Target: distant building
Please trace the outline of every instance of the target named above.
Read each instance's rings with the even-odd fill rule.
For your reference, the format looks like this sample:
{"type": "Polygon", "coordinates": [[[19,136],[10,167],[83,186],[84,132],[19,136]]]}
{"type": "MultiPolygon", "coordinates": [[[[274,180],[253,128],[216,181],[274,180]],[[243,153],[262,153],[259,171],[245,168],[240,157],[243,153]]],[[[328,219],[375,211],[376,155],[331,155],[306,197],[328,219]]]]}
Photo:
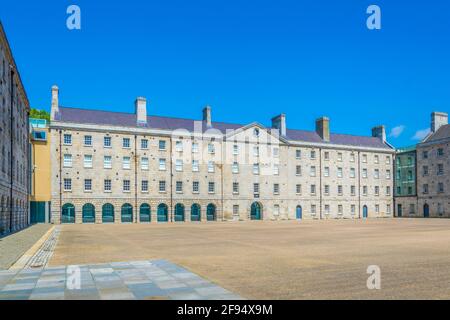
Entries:
{"type": "Polygon", "coordinates": [[[416,156],[416,146],[409,147],[397,150],[395,162],[395,186],[394,190],[396,210],[395,215],[398,217],[403,217],[405,209],[410,213],[414,213],[416,210],[417,197],[416,156]]]}
{"type": "Polygon", "coordinates": [[[29,181],[29,134],[28,125],[29,103],[3,27],[0,21],[0,234],[3,234],[16,231],[26,227],[29,223],[29,208],[28,203],[29,181]]]}

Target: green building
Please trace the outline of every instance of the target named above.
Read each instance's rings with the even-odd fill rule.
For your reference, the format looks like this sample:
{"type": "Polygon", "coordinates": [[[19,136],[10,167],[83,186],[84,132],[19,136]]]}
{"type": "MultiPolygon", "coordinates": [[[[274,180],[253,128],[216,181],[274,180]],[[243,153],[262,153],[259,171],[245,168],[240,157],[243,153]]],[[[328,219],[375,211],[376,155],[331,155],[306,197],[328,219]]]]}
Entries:
{"type": "Polygon", "coordinates": [[[416,146],[412,146],[410,147],[398,149],[396,154],[395,169],[395,197],[402,197],[417,196],[416,162],[417,156],[416,150],[416,146]]]}

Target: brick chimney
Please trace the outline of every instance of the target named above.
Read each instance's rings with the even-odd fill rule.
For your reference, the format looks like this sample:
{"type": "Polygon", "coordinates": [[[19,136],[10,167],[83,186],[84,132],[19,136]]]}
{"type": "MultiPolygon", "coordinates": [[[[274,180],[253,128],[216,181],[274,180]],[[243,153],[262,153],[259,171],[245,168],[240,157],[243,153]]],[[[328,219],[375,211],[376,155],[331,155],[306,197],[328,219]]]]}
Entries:
{"type": "Polygon", "coordinates": [[[56,115],[59,113],[59,89],[55,84],[51,89],[52,98],[51,99],[51,120],[54,120],[56,115]]]}
{"type": "Polygon", "coordinates": [[[441,126],[449,124],[448,123],[448,114],[443,112],[433,112],[431,115],[431,132],[434,133],[438,131],[441,126]]]}
{"type": "Polygon", "coordinates": [[[280,137],[281,136],[286,136],[286,130],[287,132],[286,123],[286,115],[283,113],[273,118],[272,119],[272,128],[275,128],[279,130],[280,137]]]}
{"type": "Polygon", "coordinates": [[[203,120],[206,124],[207,127],[212,127],[211,107],[208,105],[203,108],[203,120]]]}
{"type": "Polygon", "coordinates": [[[316,130],[317,134],[321,137],[323,141],[328,142],[330,141],[330,121],[328,117],[321,117],[316,120],[316,130]]]}
{"type": "Polygon", "coordinates": [[[147,125],[147,103],[146,98],[142,97],[138,97],[135,102],[135,108],[137,123],[139,125],[147,125]]]}
{"type": "Polygon", "coordinates": [[[386,132],[384,124],[379,126],[375,127],[372,130],[372,137],[376,137],[380,139],[383,143],[386,143],[386,132]]]}

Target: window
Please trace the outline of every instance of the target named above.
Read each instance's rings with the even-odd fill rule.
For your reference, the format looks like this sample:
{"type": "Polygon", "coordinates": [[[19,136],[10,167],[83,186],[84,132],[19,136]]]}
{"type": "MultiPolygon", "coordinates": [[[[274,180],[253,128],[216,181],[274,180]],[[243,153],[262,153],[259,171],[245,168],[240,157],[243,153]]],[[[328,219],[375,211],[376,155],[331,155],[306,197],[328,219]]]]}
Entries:
{"type": "Polygon", "coordinates": [[[443,175],[444,173],[444,165],[442,164],[438,164],[437,175],[443,175]]]}
{"type": "Polygon", "coordinates": [[[162,171],[166,170],[166,159],[159,159],[159,170],[162,171]]]}
{"type": "Polygon", "coordinates": [[[130,138],[123,138],[123,148],[130,148],[130,138]]]}
{"type": "Polygon", "coordinates": [[[412,157],[408,157],[408,166],[412,166],[413,162],[412,157]]]}
{"type": "Polygon", "coordinates": [[[314,215],[316,214],[316,205],[311,205],[311,214],[314,215]]]}
{"type": "Polygon", "coordinates": [[[351,205],[351,214],[354,215],[356,214],[356,206],[355,205],[351,205]]]}
{"type": "Polygon", "coordinates": [[[210,173],[214,173],[215,169],[214,161],[208,161],[208,172],[210,173]]]}
{"type": "Polygon", "coordinates": [[[233,205],[233,215],[235,216],[239,216],[239,205],[233,205]]]}
{"type": "Polygon", "coordinates": [[[315,166],[311,166],[310,169],[310,175],[311,177],[315,177],[316,175],[316,168],[315,166]]]}
{"type": "Polygon", "coordinates": [[[374,169],[374,177],[375,179],[379,179],[379,169],[374,169]]]}
{"type": "Polygon", "coordinates": [[[92,136],[90,135],[85,135],[84,138],[84,146],[92,146],[92,136]]]}
{"type": "Polygon", "coordinates": [[[363,186],[363,195],[366,196],[368,195],[368,187],[367,186],[363,186]]]}
{"type": "Polygon", "coordinates": [[[210,143],[208,145],[208,153],[213,154],[215,153],[215,148],[214,144],[210,143]]]}
{"type": "Polygon", "coordinates": [[[178,172],[183,171],[183,160],[179,159],[177,159],[175,163],[176,171],[178,172]]]}
{"type": "Polygon", "coordinates": [[[254,194],[259,194],[259,189],[260,191],[259,184],[260,183],[254,183],[253,186],[253,190],[254,194]]]}
{"type": "Polygon", "coordinates": [[[356,172],[355,168],[350,168],[350,178],[355,178],[356,176],[356,172]]]}
{"type": "Polygon", "coordinates": [[[330,173],[330,171],[329,167],[325,167],[324,170],[324,175],[325,177],[329,177],[330,173]]]}
{"type": "Polygon", "coordinates": [[[239,173],[239,166],[238,162],[233,162],[232,167],[232,173],[236,174],[239,173]]]}
{"type": "Polygon", "coordinates": [[[329,195],[330,191],[329,185],[325,185],[324,188],[324,193],[325,195],[329,195]]]}
{"type": "Polygon", "coordinates": [[[428,151],[423,151],[422,154],[422,158],[424,159],[428,159],[428,151]]]}
{"type": "Polygon", "coordinates": [[[166,190],[166,181],[159,181],[159,192],[165,192],[166,190]]]}
{"type": "Polygon", "coordinates": [[[362,161],[363,163],[367,163],[367,156],[368,155],[364,154],[362,156],[362,161]]]}
{"type": "Polygon", "coordinates": [[[386,209],[386,213],[389,214],[391,213],[391,205],[389,204],[387,204],[386,209]]]}
{"type": "Polygon", "coordinates": [[[199,161],[197,160],[192,160],[192,171],[194,172],[198,172],[199,170],[199,161]]]}
{"type": "Polygon", "coordinates": [[[440,157],[444,156],[444,149],[442,148],[438,148],[437,153],[438,157],[440,157]]]}
{"type": "Polygon", "coordinates": [[[193,183],[192,187],[193,193],[199,193],[199,182],[197,181],[193,181],[193,183]]]}
{"type": "Polygon", "coordinates": [[[399,187],[397,187],[397,195],[401,195],[402,193],[402,189],[399,185],[399,187]]]}
{"type": "Polygon", "coordinates": [[[141,169],[144,170],[148,170],[149,168],[149,159],[146,157],[142,157],[141,160],[141,169]]]}
{"type": "Polygon", "coordinates": [[[158,147],[159,145],[159,150],[164,151],[162,150],[166,150],[166,141],[164,140],[159,140],[158,147]]]}
{"type": "Polygon", "coordinates": [[[239,183],[237,182],[233,182],[233,194],[238,194],[239,192],[239,183]]]}
{"type": "Polygon", "coordinates": [[[330,206],[329,205],[325,205],[324,207],[324,211],[326,215],[329,215],[330,213],[330,206]]]}
{"type": "Polygon", "coordinates": [[[439,184],[438,182],[438,193],[444,193],[444,183],[440,182],[439,184]]]}
{"type": "Polygon", "coordinates": [[[260,133],[259,129],[257,128],[256,127],[253,131],[253,135],[256,137],[259,137],[260,133]]]}
{"type": "Polygon", "coordinates": [[[72,167],[72,155],[70,154],[64,154],[63,159],[64,159],[63,162],[63,166],[66,167],[72,167]]]}
{"type": "Polygon", "coordinates": [[[391,164],[391,157],[390,156],[386,156],[386,159],[385,163],[387,164],[391,164]]]}
{"type": "Polygon", "coordinates": [[[183,185],[182,181],[176,181],[176,192],[178,193],[182,193],[183,191],[183,185]]]}
{"type": "Polygon", "coordinates": [[[411,181],[413,180],[413,173],[410,169],[408,172],[408,180],[411,181]]]}
{"type": "Polygon", "coordinates": [[[183,146],[182,141],[176,141],[175,148],[176,151],[178,152],[182,152],[183,150],[183,146]]]}
{"type": "Polygon", "coordinates": [[[107,136],[105,136],[104,139],[104,147],[106,148],[110,148],[111,146],[111,137],[107,136]]]}
{"type": "Polygon", "coordinates": [[[279,164],[274,164],[273,170],[273,174],[275,175],[279,175],[279,164]]]}
{"type": "Polygon", "coordinates": [[[391,194],[391,187],[390,186],[386,186],[386,196],[390,196],[391,194]]]}
{"type": "Polygon", "coordinates": [[[198,153],[199,151],[199,146],[197,142],[192,142],[192,146],[191,147],[192,153],[198,153]]]}
{"type": "Polygon", "coordinates": [[[254,146],[253,149],[253,155],[256,157],[260,156],[259,155],[259,148],[258,146],[254,146]]]}
{"type": "Polygon", "coordinates": [[[275,206],[274,204],[274,216],[278,216],[280,213],[280,207],[277,203],[275,206]]]}
{"type": "Polygon", "coordinates": [[[93,166],[93,160],[92,155],[84,155],[84,168],[92,168],[93,166]]]}
{"type": "Polygon", "coordinates": [[[444,206],[440,203],[438,203],[438,212],[439,216],[443,216],[444,212],[444,206]]]}
{"type": "Polygon", "coordinates": [[[296,159],[301,159],[301,151],[302,150],[298,149],[296,151],[296,159]]]}
{"type": "Polygon", "coordinates": [[[391,170],[386,170],[386,176],[385,174],[386,179],[391,179],[391,170]]]}
{"type": "Polygon", "coordinates": [[[401,171],[399,170],[397,170],[397,175],[396,175],[398,180],[402,179],[401,178],[401,171]]]}
{"type": "Polygon", "coordinates": [[[428,166],[423,166],[423,175],[426,176],[430,173],[429,172],[428,166]]]}
{"type": "Polygon", "coordinates": [[[412,195],[413,191],[411,190],[413,190],[411,186],[409,186],[408,189],[408,194],[411,195],[412,195]]]}
{"type": "Polygon", "coordinates": [[[410,204],[409,209],[409,213],[411,214],[415,214],[415,205],[414,204],[410,204]]]}
{"type": "Polygon", "coordinates": [[[350,188],[351,190],[351,196],[355,196],[356,194],[356,188],[353,184],[350,188]]]}
{"type": "Polygon", "coordinates": [[[234,146],[233,144],[233,153],[234,155],[238,155],[239,151],[239,146],[235,144],[234,146]]]}
{"type": "Polygon", "coordinates": [[[375,206],[375,212],[378,214],[380,211],[379,206],[377,203],[375,206]]]}
{"type": "Polygon", "coordinates": [[[374,162],[375,164],[379,164],[379,157],[380,156],[376,155],[374,157],[374,162]]]}
{"type": "Polygon", "coordinates": [[[123,191],[126,192],[130,192],[130,180],[123,180],[123,191]]]}
{"type": "Polygon", "coordinates": [[[127,156],[125,157],[123,157],[123,169],[130,169],[131,167],[131,162],[130,164],[131,158],[127,156]]]}
{"type": "Polygon", "coordinates": [[[343,169],[342,167],[338,167],[337,170],[337,176],[338,178],[342,178],[343,176],[343,169]]]}
{"type": "Polygon", "coordinates": [[[148,140],[146,139],[141,139],[141,149],[148,149],[148,140]]]}
{"type": "Polygon", "coordinates": [[[104,191],[107,192],[111,192],[112,188],[111,180],[109,179],[105,179],[104,182],[104,191]]]}
{"type": "Polygon", "coordinates": [[[301,184],[297,184],[296,187],[296,194],[301,194],[301,184]]]}
{"type": "Polygon", "coordinates": [[[209,182],[208,185],[208,193],[215,193],[215,183],[213,182],[209,182]]]}
{"type": "Polygon", "coordinates": [[[253,164],[253,174],[258,175],[259,175],[259,164],[253,164]]]}
{"type": "Polygon", "coordinates": [[[296,167],[296,174],[297,176],[301,176],[302,172],[301,167],[302,166],[298,165],[296,167]]]}
{"type": "Polygon", "coordinates": [[[64,181],[64,191],[71,191],[72,189],[72,180],[69,178],[65,178],[64,181]]]}
{"type": "Polygon", "coordinates": [[[341,196],[343,195],[343,186],[342,185],[338,185],[338,195],[341,196]]]}
{"type": "Polygon", "coordinates": [[[424,184],[423,187],[423,194],[428,194],[429,190],[428,184],[424,184]]]}
{"type": "Polygon", "coordinates": [[[63,139],[64,145],[71,145],[72,143],[72,135],[70,134],[64,134],[63,139]]]}
{"type": "Polygon", "coordinates": [[[310,192],[313,196],[316,192],[316,185],[312,184],[310,187],[310,192]]]}
{"type": "Polygon", "coordinates": [[[343,214],[343,206],[342,205],[338,205],[338,214],[341,215],[343,214]]]}
{"type": "Polygon", "coordinates": [[[107,169],[111,169],[112,167],[112,157],[110,156],[104,156],[104,168],[107,169]]]}
{"type": "MultiPolygon", "coordinates": [[[[273,151],[273,156],[277,158],[279,157],[279,148],[274,148],[273,151]]],[[[259,149],[258,152],[259,154],[259,149]]]]}
{"type": "Polygon", "coordinates": [[[87,192],[92,191],[92,179],[85,179],[84,182],[84,191],[87,192]]]}
{"type": "Polygon", "coordinates": [[[353,153],[351,153],[350,158],[350,162],[355,162],[355,154],[353,153]]]}
{"type": "Polygon", "coordinates": [[[375,190],[374,188],[375,192],[375,196],[379,196],[380,195],[379,186],[375,186],[375,190]]]}
{"type": "Polygon", "coordinates": [[[343,157],[342,153],[339,152],[337,155],[337,160],[341,162],[342,160],[343,162],[343,157]]]}
{"type": "Polygon", "coordinates": [[[275,183],[273,186],[273,193],[276,195],[278,195],[280,191],[280,187],[278,183],[275,183]]]}
{"type": "Polygon", "coordinates": [[[324,153],[324,160],[329,160],[330,158],[329,152],[327,151],[325,152],[324,153]]]}
{"type": "Polygon", "coordinates": [[[362,171],[362,176],[363,178],[367,178],[368,177],[368,173],[366,168],[365,167],[362,171]]]}
{"type": "Polygon", "coordinates": [[[316,152],[313,150],[311,150],[310,155],[311,160],[312,159],[316,159],[316,152]]]}
{"type": "Polygon", "coordinates": [[[144,192],[148,192],[148,180],[142,180],[141,183],[141,191],[144,192]]]}

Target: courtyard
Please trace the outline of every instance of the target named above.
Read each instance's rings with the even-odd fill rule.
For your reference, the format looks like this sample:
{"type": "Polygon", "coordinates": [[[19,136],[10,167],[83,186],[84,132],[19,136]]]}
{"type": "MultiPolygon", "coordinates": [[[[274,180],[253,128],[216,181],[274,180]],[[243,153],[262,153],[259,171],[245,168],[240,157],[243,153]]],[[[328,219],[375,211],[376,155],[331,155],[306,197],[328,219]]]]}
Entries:
{"type": "Polygon", "coordinates": [[[152,224],[102,225],[62,225],[60,236],[49,266],[137,261],[153,259],[163,259],[176,264],[236,294],[248,299],[450,299],[450,219],[392,219],[370,220],[350,220],[265,222],[152,224]],[[366,283],[369,276],[367,269],[372,264],[381,268],[381,290],[368,290],[366,283]]]}

